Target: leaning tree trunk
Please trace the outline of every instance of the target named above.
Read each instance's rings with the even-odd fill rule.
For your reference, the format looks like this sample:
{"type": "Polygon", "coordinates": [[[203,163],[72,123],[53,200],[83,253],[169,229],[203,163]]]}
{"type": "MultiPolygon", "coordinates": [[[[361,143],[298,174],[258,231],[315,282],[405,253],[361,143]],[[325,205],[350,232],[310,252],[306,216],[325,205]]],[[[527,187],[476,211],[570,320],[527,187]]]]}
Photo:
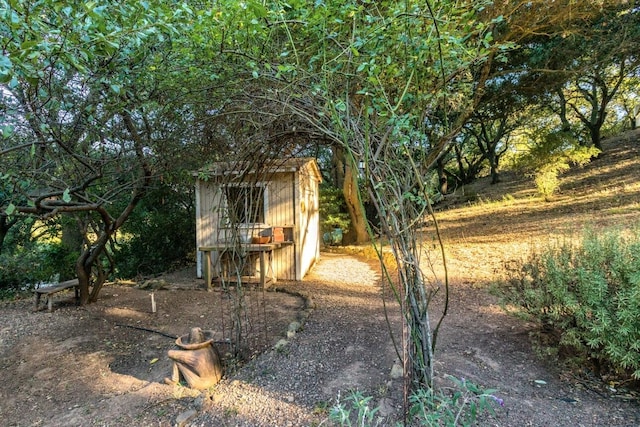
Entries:
{"type": "Polygon", "coordinates": [[[359,244],[364,243],[369,241],[369,236],[367,230],[366,217],[364,211],[363,205],[360,198],[360,192],[358,186],[358,172],[355,160],[351,157],[347,157],[345,164],[345,170],[343,186],[343,192],[347,208],[351,222],[351,226],[350,233],[353,237],[351,243],[359,244]]]}
{"type": "Polygon", "coordinates": [[[343,195],[351,223],[350,230],[345,236],[345,241],[349,243],[354,243],[358,244],[368,242],[369,238],[367,227],[367,217],[361,200],[358,179],[358,168],[351,152],[347,154],[345,148],[337,145],[333,148],[333,156],[332,160],[334,171],[334,185],[342,188],[343,195]]]}

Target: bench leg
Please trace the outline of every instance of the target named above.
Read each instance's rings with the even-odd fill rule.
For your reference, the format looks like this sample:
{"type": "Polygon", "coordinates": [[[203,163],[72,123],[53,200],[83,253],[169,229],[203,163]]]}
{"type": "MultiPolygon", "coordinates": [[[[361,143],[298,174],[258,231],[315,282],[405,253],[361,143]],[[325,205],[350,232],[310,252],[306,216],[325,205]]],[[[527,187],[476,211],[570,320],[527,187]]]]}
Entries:
{"type": "Polygon", "coordinates": [[[38,311],[39,307],[39,306],[41,295],[39,292],[35,292],[34,301],[34,311],[38,311]]]}
{"type": "Polygon", "coordinates": [[[52,312],[52,296],[50,295],[47,296],[48,311],[51,312],[52,312]]]}

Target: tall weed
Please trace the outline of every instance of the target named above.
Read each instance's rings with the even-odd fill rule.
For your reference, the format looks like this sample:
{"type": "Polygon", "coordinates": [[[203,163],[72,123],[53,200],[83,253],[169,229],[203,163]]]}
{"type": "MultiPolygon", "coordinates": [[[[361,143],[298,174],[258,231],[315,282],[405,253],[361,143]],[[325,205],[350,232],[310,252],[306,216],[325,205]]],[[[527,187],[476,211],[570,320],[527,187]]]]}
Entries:
{"type": "MultiPolygon", "coordinates": [[[[480,416],[495,415],[495,407],[504,407],[504,401],[495,395],[496,390],[483,388],[474,383],[463,378],[458,379],[452,376],[447,376],[454,386],[439,390],[420,388],[413,392],[409,398],[409,409],[408,418],[409,425],[424,427],[464,427],[476,425],[480,416]]],[[[329,420],[342,427],[372,427],[387,425],[389,421],[377,416],[381,407],[372,407],[372,396],[364,396],[360,391],[354,391],[342,401],[339,395],[336,404],[330,409],[329,420]]]]}

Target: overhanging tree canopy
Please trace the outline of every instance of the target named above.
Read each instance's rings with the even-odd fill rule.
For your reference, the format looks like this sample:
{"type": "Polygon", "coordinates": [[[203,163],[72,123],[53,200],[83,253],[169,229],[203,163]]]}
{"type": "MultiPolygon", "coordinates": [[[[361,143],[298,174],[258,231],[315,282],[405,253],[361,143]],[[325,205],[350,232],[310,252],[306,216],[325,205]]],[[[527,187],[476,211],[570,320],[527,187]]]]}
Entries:
{"type": "Polygon", "coordinates": [[[44,218],[63,214],[74,214],[82,224],[86,241],[76,267],[80,285],[82,303],[95,299],[106,276],[99,258],[106,254],[105,248],[159,174],[156,164],[163,140],[173,127],[165,118],[160,89],[172,36],[177,34],[171,23],[181,14],[164,2],[109,3],[101,4],[93,2],[72,5],[44,1],[40,2],[4,2],[0,8],[3,57],[0,67],[3,108],[6,113],[1,151],[2,155],[3,185],[13,186],[15,192],[3,201],[3,215],[31,214],[44,218]]]}

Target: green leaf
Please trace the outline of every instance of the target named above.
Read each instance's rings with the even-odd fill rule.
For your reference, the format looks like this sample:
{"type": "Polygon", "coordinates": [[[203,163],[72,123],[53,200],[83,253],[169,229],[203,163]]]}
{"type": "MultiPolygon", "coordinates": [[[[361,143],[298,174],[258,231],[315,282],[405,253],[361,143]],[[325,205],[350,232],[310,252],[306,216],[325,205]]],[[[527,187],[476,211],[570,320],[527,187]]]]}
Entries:
{"type": "Polygon", "coordinates": [[[339,100],[335,105],[336,110],[343,112],[347,110],[347,107],[343,100],[339,100]]]}
{"type": "Polygon", "coordinates": [[[12,136],[14,134],[14,130],[13,126],[9,125],[7,125],[2,128],[2,135],[4,138],[8,138],[12,136]]]}
{"type": "Polygon", "coordinates": [[[8,56],[0,56],[0,72],[4,73],[8,73],[13,67],[13,66],[12,62],[8,56]]]}
{"type": "Polygon", "coordinates": [[[265,18],[267,15],[267,10],[262,4],[254,2],[250,2],[248,6],[251,11],[253,12],[256,17],[261,18],[265,18]]]}
{"type": "Polygon", "coordinates": [[[16,207],[13,203],[9,203],[9,204],[5,210],[6,215],[11,215],[15,212],[16,208],[16,207]]]}
{"type": "Polygon", "coordinates": [[[71,201],[71,197],[70,194],[68,187],[63,193],[63,194],[62,198],[65,203],[69,203],[71,201]]]}

